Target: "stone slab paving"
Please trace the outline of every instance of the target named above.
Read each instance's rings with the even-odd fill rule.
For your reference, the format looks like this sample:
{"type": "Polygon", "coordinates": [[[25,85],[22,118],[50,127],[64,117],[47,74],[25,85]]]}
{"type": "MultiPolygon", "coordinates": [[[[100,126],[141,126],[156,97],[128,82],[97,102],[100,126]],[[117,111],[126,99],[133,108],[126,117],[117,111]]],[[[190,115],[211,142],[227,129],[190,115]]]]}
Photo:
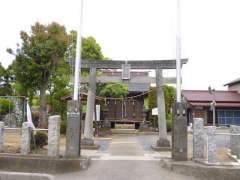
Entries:
{"type": "Polygon", "coordinates": [[[56,175],[54,179],[61,180],[116,180],[125,180],[123,179],[132,180],[195,180],[195,178],[177,174],[161,168],[158,161],[140,161],[142,160],[137,161],[131,160],[132,161],[126,160],[116,160],[112,161],[106,160],[101,160],[97,161],[93,161],[90,166],[88,170],[75,173],[66,174],[62,175],[56,175]]]}
{"type": "Polygon", "coordinates": [[[160,167],[160,159],[163,157],[170,157],[172,153],[168,152],[157,153],[153,151],[150,147],[155,141],[158,137],[155,135],[131,135],[114,135],[109,139],[97,139],[98,143],[104,144],[105,148],[93,151],[83,151],[84,154],[92,157],[92,161],[90,166],[88,170],[79,172],[60,175],[55,175],[55,179],[60,180],[66,180],[64,179],[73,180],[125,180],[123,179],[132,180],[195,180],[195,178],[182,175],[171,172],[160,167]]]}
{"type": "Polygon", "coordinates": [[[143,151],[142,147],[138,142],[135,135],[115,135],[109,146],[108,152],[112,155],[119,155],[132,156],[136,156],[143,155],[143,151]]]}

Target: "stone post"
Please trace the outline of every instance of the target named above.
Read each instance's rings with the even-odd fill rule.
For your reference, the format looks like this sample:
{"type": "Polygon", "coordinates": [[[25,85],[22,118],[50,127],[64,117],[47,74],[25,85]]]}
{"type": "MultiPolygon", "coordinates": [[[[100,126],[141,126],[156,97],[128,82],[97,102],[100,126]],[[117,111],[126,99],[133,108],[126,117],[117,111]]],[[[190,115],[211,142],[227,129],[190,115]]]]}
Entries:
{"type": "Polygon", "coordinates": [[[188,142],[187,138],[188,134],[187,129],[187,117],[186,110],[187,112],[187,107],[186,103],[180,102],[175,102],[173,106],[173,114],[172,140],[172,158],[176,161],[187,161],[188,159],[188,152],[187,154],[188,148],[188,142]]]}
{"type": "Polygon", "coordinates": [[[203,118],[194,118],[193,121],[193,159],[195,160],[204,159],[204,122],[203,118]]]}
{"type": "Polygon", "coordinates": [[[23,155],[27,155],[29,154],[31,149],[30,148],[31,142],[31,138],[32,128],[31,123],[27,122],[25,122],[22,124],[22,128],[21,143],[21,154],[23,155]]]}
{"type": "Polygon", "coordinates": [[[78,101],[74,101],[68,101],[67,121],[66,142],[66,157],[74,158],[78,158],[80,155],[80,143],[81,139],[80,122],[80,102],[78,101]]]}
{"type": "Polygon", "coordinates": [[[215,135],[216,127],[214,126],[210,126],[208,127],[207,128],[207,159],[208,163],[215,163],[217,162],[216,155],[216,144],[215,135]]]}
{"type": "Polygon", "coordinates": [[[55,157],[59,156],[59,152],[60,136],[60,127],[61,117],[57,115],[55,116],[51,116],[49,117],[48,130],[48,156],[55,157]]]}
{"type": "Polygon", "coordinates": [[[92,68],[90,69],[89,82],[89,86],[87,100],[86,118],[85,119],[84,133],[82,143],[83,145],[92,146],[94,145],[94,141],[93,139],[94,135],[93,128],[93,118],[95,106],[95,102],[96,84],[96,68],[92,68]]]}
{"type": "Polygon", "coordinates": [[[0,122],[0,152],[3,152],[4,150],[4,122],[0,122]]]}
{"type": "Polygon", "coordinates": [[[230,144],[231,154],[233,155],[237,155],[238,153],[238,146],[240,146],[240,126],[232,125],[230,127],[231,136],[230,134],[230,144]]]}
{"type": "Polygon", "coordinates": [[[162,73],[162,69],[156,69],[156,79],[157,93],[157,97],[158,115],[158,120],[159,134],[159,138],[156,145],[158,146],[156,147],[161,147],[165,148],[166,147],[170,147],[170,143],[168,139],[167,138],[166,118],[165,106],[164,91],[163,86],[164,88],[164,81],[162,73]]]}

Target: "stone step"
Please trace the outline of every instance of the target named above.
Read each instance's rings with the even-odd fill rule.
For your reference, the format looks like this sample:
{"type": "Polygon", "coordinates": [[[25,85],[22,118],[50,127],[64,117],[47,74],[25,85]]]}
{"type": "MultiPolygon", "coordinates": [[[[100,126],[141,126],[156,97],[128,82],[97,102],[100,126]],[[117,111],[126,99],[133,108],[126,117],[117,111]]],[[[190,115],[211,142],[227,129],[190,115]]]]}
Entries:
{"type": "Polygon", "coordinates": [[[132,129],[111,129],[112,133],[115,134],[137,134],[138,132],[138,130],[132,129]]]}
{"type": "Polygon", "coordinates": [[[139,156],[130,156],[122,155],[124,156],[116,155],[113,156],[109,154],[105,154],[107,155],[96,157],[92,157],[91,160],[96,161],[100,160],[111,161],[159,161],[162,159],[157,157],[147,155],[139,156]]]}

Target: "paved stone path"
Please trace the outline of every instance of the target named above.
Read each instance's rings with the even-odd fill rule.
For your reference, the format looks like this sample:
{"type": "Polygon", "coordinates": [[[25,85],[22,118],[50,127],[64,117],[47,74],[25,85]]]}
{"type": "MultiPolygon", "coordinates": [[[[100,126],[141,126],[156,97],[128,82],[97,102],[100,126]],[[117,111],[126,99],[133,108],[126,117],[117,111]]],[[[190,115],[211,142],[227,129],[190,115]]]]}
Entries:
{"type": "Polygon", "coordinates": [[[128,180],[194,180],[194,177],[189,177],[182,175],[176,174],[161,168],[159,162],[161,156],[170,156],[170,153],[157,153],[151,150],[150,147],[151,143],[157,139],[157,136],[131,135],[114,135],[112,139],[108,139],[98,140],[98,144],[103,144],[104,148],[102,148],[98,151],[91,151],[91,156],[88,151],[83,151],[84,154],[89,154],[92,158],[91,164],[88,170],[83,171],[79,172],[66,174],[62,175],[56,175],[54,179],[61,180],[123,180],[127,179],[128,180]]]}

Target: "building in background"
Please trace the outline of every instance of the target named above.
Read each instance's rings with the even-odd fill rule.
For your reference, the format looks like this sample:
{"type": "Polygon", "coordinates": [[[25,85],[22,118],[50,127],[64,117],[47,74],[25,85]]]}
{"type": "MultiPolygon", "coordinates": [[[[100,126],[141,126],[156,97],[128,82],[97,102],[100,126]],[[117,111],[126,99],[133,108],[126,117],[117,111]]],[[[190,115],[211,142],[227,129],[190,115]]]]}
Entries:
{"type": "Polygon", "coordinates": [[[239,78],[237,79],[236,79],[224,85],[224,86],[228,86],[228,90],[231,91],[238,91],[236,92],[240,93],[240,78],[239,78]]]}
{"type": "Polygon", "coordinates": [[[216,124],[221,126],[222,125],[230,125],[234,124],[236,125],[240,125],[240,78],[238,79],[224,85],[229,87],[227,91],[204,90],[183,90],[182,93],[183,98],[184,98],[188,105],[188,112],[187,110],[188,120],[190,124],[194,118],[204,118],[204,121],[205,125],[212,125],[213,123],[213,114],[211,106],[211,104],[214,100],[216,103],[216,124]]]}

